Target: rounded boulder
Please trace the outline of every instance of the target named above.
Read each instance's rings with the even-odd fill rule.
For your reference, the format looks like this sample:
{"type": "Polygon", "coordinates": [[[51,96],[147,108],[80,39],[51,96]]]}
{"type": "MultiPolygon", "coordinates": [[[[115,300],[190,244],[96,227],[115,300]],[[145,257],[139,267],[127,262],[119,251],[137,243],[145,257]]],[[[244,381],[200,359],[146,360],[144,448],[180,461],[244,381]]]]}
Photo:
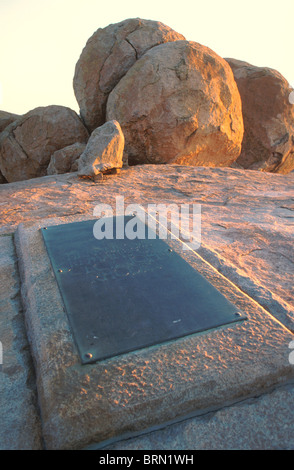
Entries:
{"type": "Polygon", "coordinates": [[[291,102],[290,96],[293,91],[286,79],[276,70],[266,67],[258,67],[239,60],[229,58],[225,59],[231,67],[241,96],[244,124],[244,136],[241,153],[237,161],[243,168],[286,174],[294,170],[294,106],[291,102]]]}
{"type": "Polygon", "coordinates": [[[243,122],[240,95],[231,70],[226,61],[210,49],[192,41],[179,40],[154,47],[143,55],[129,70],[109,95],[106,114],[107,120],[118,120],[125,136],[125,159],[131,164],[158,163],[173,163],[200,166],[228,166],[234,162],[240,154],[243,135],[243,122]]]}
{"type": "Polygon", "coordinates": [[[111,24],[104,28],[100,28],[90,37],[85,46],[76,65],[73,82],[74,92],[80,108],[80,113],[83,120],[90,132],[105,123],[105,112],[108,95],[133,64],[149,49],[162,43],[186,38],[160,22],[135,18],[131,18],[115,24],[111,24]]]}

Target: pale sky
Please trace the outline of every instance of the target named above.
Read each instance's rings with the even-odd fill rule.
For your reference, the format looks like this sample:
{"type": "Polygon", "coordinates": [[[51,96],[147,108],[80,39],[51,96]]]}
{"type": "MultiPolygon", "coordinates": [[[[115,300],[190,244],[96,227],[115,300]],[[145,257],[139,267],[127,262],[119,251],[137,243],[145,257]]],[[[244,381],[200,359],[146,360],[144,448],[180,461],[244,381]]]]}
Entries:
{"type": "Polygon", "coordinates": [[[139,1],[125,0],[0,0],[0,109],[19,114],[23,114],[36,107],[57,104],[79,111],[72,85],[75,65],[87,40],[98,28],[130,18],[139,17],[163,22],[189,39],[209,47],[222,57],[230,57],[246,61],[254,65],[277,69],[294,87],[294,0],[249,0],[242,2],[235,0],[184,0],[180,1],[152,0],[139,1]]]}

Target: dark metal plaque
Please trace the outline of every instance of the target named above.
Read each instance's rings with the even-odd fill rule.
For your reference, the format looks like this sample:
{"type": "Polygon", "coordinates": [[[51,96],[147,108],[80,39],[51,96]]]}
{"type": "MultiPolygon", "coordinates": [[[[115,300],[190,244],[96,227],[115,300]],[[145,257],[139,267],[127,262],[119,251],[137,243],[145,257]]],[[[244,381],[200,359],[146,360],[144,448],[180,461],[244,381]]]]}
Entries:
{"type": "MultiPolygon", "coordinates": [[[[118,355],[245,319],[245,316],[199,273],[163,240],[158,238],[154,239],[107,239],[97,240],[93,234],[95,219],[41,229],[51,262],[64,303],[74,338],[83,364],[89,363],[118,355]]],[[[125,225],[133,216],[122,219],[125,225]]],[[[116,219],[113,219],[115,237],[116,219]]]]}

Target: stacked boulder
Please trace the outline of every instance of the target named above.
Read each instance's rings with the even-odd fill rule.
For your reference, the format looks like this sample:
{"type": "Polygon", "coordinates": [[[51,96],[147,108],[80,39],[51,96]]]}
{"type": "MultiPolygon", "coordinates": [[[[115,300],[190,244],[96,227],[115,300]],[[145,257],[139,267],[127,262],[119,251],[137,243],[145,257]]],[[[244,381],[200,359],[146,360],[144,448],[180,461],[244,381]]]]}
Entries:
{"type": "Polygon", "coordinates": [[[73,85],[76,98],[79,104],[81,117],[90,132],[105,122],[107,101],[110,93],[132,66],[150,49],[160,44],[185,39],[182,35],[177,33],[167,26],[159,22],[137,18],[135,19],[128,19],[116,24],[112,24],[104,28],[99,28],[87,42],[76,65],[73,85]]]}
{"type": "Polygon", "coordinates": [[[294,108],[289,101],[290,87],[286,80],[276,71],[266,68],[261,68],[233,59],[223,59],[210,49],[193,41],[187,41],[185,37],[160,22],[133,18],[98,29],[87,42],[76,65],[73,83],[74,91],[80,110],[80,115],[63,106],[50,106],[34,109],[22,117],[0,111],[0,183],[16,181],[46,175],[76,171],[80,177],[95,177],[125,165],[170,163],[188,165],[217,167],[228,166],[284,173],[294,170],[294,108]]]}

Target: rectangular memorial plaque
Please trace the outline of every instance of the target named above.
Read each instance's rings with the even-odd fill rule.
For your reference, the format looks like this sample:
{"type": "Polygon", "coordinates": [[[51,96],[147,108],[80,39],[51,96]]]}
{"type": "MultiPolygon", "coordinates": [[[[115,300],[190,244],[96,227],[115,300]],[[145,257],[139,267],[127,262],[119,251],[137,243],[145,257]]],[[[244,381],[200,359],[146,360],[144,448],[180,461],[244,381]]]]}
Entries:
{"type": "MultiPolygon", "coordinates": [[[[41,229],[45,243],[63,300],[75,341],[83,364],[94,362],[111,357],[245,319],[246,317],[213,286],[163,240],[158,238],[147,239],[147,225],[145,225],[146,239],[96,239],[93,234],[94,219],[41,229]]],[[[125,225],[133,216],[122,218],[125,225]]],[[[115,235],[116,217],[113,221],[115,235]]]]}

